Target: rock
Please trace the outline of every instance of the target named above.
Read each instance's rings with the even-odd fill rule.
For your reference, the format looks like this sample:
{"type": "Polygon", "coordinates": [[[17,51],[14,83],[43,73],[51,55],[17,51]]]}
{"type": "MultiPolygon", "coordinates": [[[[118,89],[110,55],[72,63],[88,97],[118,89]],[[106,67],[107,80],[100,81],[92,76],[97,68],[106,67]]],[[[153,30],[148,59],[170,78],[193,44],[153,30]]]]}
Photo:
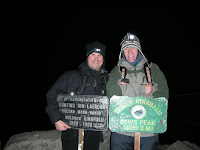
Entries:
{"type": "Polygon", "coordinates": [[[56,130],[50,130],[48,131],[37,131],[27,132],[19,134],[14,135],[10,137],[4,148],[4,150],[62,150],[61,139],[61,132],[60,132],[56,130]]]}
{"type": "MultiPolygon", "coordinates": [[[[14,135],[10,137],[4,148],[4,150],[62,150],[61,137],[61,132],[56,130],[50,130],[46,131],[37,131],[27,132],[19,134],[14,135]]],[[[103,132],[104,140],[105,141],[100,143],[100,149],[98,150],[109,150],[110,148],[110,130],[108,130],[103,132]]]]}
{"type": "Polygon", "coordinates": [[[197,146],[196,144],[188,142],[189,141],[183,141],[183,143],[194,150],[200,150],[200,146],[197,146]]]}
{"type": "Polygon", "coordinates": [[[170,145],[159,145],[157,148],[157,150],[200,150],[200,147],[194,144],[187,141],[181,141],[177,140],[177,141],[170,145]]]}
{"type": "MultiPolygon", "coordinates": [[[[49,130],[47,131],[37,131],[27,132],[19,134],[14,135],[10,137],[3,150],[62,150],[61,137],[61,132],[56,130],[49,130]]],[[[177,140],[177,141],[170,145],[159,145],[157,149],[158,150],[200,150],[200,147],[194,144],[187,141],[181,141],[177,140]]],[[[109,129],[103,132],[104,139],[104,142],[101,142],[100,145],[99,150],[110,150],[110,135],[111,133],[109,129]]]]}
{"type": "Polygon", "coordinates": [[[183,141],[183,142],[178,140],[177,141],[168,147],[167,150],[200,150],[200,147],[199,147],[196,145],[192,143],[186,142],[188,141],[183,141]]]}

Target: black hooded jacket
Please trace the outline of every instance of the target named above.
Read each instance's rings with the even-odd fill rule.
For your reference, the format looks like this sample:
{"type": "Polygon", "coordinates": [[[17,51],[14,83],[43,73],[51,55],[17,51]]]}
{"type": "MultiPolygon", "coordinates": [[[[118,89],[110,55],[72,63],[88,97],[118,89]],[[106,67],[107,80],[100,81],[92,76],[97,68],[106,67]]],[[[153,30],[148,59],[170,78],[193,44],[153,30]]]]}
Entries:
{"type": "Polygon", "coordinates": [[[106,83],[108,79],[108,72],[105,68],[101,68],[100,71],[95,71],[88,67],[87,62],[83,62],[79,67],[78,69],[74,70],[68,71],[62,74],[53,85],[46,94],[47,102],[46,110],[48,114],[50,119],[53,124],[59,120],[62,120],[63,117],[60,111],[59,112],[59,107],[57,101],[57,95],[60,94],[69,94],[72,92],[79,95],[106,95],[106,83]]]}

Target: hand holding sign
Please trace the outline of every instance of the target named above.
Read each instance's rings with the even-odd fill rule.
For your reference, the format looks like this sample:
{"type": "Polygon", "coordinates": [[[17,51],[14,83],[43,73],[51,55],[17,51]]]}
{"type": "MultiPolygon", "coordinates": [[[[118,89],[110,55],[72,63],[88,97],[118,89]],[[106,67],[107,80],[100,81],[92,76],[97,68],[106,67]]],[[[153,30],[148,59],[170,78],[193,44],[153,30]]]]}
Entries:
{"type": "Polygon", "coordinates": [[[60,120],[56,122],[55,125],[56,129],[59,131],[64,131],[71,128],[71,127],[67,125],[67,124],[60,120]]]}

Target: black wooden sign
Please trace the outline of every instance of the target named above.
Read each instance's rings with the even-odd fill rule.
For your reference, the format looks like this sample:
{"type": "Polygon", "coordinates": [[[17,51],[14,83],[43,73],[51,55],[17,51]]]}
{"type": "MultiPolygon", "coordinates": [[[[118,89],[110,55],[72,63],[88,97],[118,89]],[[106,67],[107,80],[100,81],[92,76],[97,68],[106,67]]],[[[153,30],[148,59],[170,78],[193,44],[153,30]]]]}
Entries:
{"type": "Polygon", "coordinates": [[[59,105],[60,110],[64,115],[64,122],[73,128],[84,129],[93,130],[104,131],[108,129],[108,109],[109,101],[107,97],[107,96],[86,95],[75,95],[63,94],[59,94],[57,98],[57,101],[59,105]]]}

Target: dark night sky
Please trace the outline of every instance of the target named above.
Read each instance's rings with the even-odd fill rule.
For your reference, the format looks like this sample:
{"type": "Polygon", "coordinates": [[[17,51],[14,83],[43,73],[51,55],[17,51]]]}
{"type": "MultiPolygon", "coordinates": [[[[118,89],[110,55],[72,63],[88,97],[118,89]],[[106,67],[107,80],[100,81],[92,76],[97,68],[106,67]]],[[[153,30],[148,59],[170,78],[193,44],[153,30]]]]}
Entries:
{"type": "Polygon", "coordinates": [[[142,6],[134,7],[125,5],[118,7],[111,6],[90,5],[79,7],[77,5],[64,7],[60,4],[56,5],[50,4],[42,8],[33,7],[31,3],[16,5],[15,3],[6,5],[1,14],[5,24],[3,31],[3,38],[4,48],[7,52],[6,59],[9,63],[4,72],[9,82],[5,86],[8,97],[4,103],[8,108],[3,118],[3,127],[1,138],[3,145],[11,135],[23,132],[38,130],[45,130],[54,129],[45,111],[46,102],[45,95],[48,90],[60,75],[66,71],[77,68],[79,64],[85,60],[85,45],[90,42],[97,40],[103,43],[107,46],[106,53],[106,67],[109,71],[117,64],[120,47],[120,42],[127,32],[134,33],[139,37],[143,51],[148,60],[157,64],[164,73],[168,82],[170,92],[169,105],[168,128],[166,133],[161,136],[162,143],[168,143],[176,141],[177,139],[190,141],[196,143],[200,138],[200,125],[198,113],[200,94],[198,85],[200,84],[198,64],[199,64],[200,36],[199,20],[200,16],[199,8],[192,6],[151,6],[142,6]],[[189,134],[198,132],[198,135],[192,138],[189,134]]]}

